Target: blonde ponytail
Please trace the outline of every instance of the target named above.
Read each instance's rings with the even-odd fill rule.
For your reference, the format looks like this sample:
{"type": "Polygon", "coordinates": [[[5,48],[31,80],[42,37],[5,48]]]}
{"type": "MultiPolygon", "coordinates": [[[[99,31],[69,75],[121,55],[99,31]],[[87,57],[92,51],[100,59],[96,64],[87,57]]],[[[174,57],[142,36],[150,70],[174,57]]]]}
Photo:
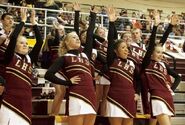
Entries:
{"type": "Polygon", "coordinates": [[[67,53],[68,49],[67,45],[66,44],[67,41],[69,37],[69,34],[68,34],[65,36],[64,37],[62,41],[60,41],[58,52],[58,55],[59,57],[62,56],[67,53]]]}

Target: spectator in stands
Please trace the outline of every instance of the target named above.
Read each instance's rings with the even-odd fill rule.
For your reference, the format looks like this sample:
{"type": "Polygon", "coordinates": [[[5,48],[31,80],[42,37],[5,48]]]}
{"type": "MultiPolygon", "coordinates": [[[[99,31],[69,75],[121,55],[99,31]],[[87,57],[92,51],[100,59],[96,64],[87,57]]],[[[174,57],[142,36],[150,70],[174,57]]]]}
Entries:
{"type": "Polygon", "coordinates": [[[141,20],[142,30],[141,28],[142,32],[146,32],[146,25],[147,27],[146,22],[146,15],[144,14],[143,13],[140,17],[140,19],[144,19],[145,20],[141,20]]]}
{"type": "MultiPolygon", "coordinates": [[[[4,13],[1,17],[2,28],[1,26],[0,31],[0,76],[4,76],[5,68],[3,63],[4,57],[4,53],[8,44],[9,40],[8,41],[9,37],[10,33],[11,33],[14,22],[13,16],[9,13],[4,13]]],[[[2,99],[2,95],[0,95],[1,100],[0,98],[1,101],[2,99]]],[[[1,85],[1,89],[3,88],[1,85]]]]}
{"type": "Polygon", "coordinates": [[[142,44],[142,31],[141,30],[137,28],[133,28],[132,31],[132,36],[133,42],[137,43],[139,45],[141,42],[142,44]]]}
{"type": "Polygon", "coordinates": [[[120,16],[124,18],[121,18],[118,20],[119,24],[119,29],[120,31],[124,31],[126,26],[129,25],[130,25],[130,24],[129,20],[124,17],[128,17],[127,14],[127,10],[123,9],[122,11],[121,9],[120,16]]]}
{"type": "Polygon", "coordinates": [[[163,25],[159,24],[158,26],[157,33],[159,34],[163,34],[164,32],[163,25]]]}
{"type": "MultiPolygon", "coordinates": [[[[12,30],[12,28],[14,24],[14,20],[12,14],[8,13],[4,13],[1,17],[2,28],[1,26],[0,29],[0,35],[7,35],[5,36],[9,35],[12,30]]],[[[0,43],[1,45],[1,41],[0,43]]]]}
{"type": "Polygon", "coordinates": [[[15,0],[17,1],[13,0],[8,0],[8,3],[15,5],[20,5],[21,0],[15,0]]]}
{"type": "Polygon", "coordinates": [[[0,75],[3,76],[4,74],[4,67],[3,63],[4,53],[7,47],[9,40],[9,36],[12,30],[13,30],[12,28],[14,24],[14,20],[12,15],[9,13],[4,13],[1,17],[2,27],[0,29],[0,75]]]}
{"type": "Polygon", "coordinates": [[[143,57],[146,50],[146,45],[143,40],[142,37],[142,31],[140,29],[136,28],[134,28],[133,30],[132,28],[131,34],[132,32],[132,37],[131,48],[129,49],[133,50],[131,51],[138,55],[141,60],[142,60],[143,57]]]}
{"type": "Polygon", "coordinates": [[[168,26],[169,22],[170,24],[171,16],[169,15],[168,14],[164,21],[164,29],[166,30],[168,26]]]}
{"type": "Polygon", "coordinates": [[[8,0],[1,0],[0,3],[1,4],[7,4],[8,2],[8,0]]]}
{"type": "Polygon", "coordinates": [[[131,45],[132,41],[132,36],[131,32],[127,31],[127,32],[122,33],[120,37],[120,39],[122,39],[127,43],[128,47],[131,45]]]}
{"type": "MultiPolygon", "coordinates": [[[[56,4],[54,0],[46,0],[46,2],[43,7],[47,9],[58,10],[60,10],[59,6],[56,4]]],[[[53,21],[57,20],[57,17],[58,13],[57,12],[53,12],[48,10],[47,13],[47,20],[49,24],[52,24],[53,21]]]]}
{"type": "Polygon", "coordinates": [[[63,3],[63,5],[62,10],[65,11],[70,11],[68,9],[68,5],[70,4],[67,3],[63,3]]]}
{"type": "Polygon", "coordinates": [[[31,124],[32,106],[32,94],[31,90],[32,80],[32,64],[36,62],[41,48],[42,46],[43,41],[35,20],[35,11],[32,11],[31,22],[36,35],[36,41],[37,41],[33,49],[29,53],[29,49],[26,38],[24,36],[20,35],[20,33],[27,19],[27,9],[22,8],[21,11],[21,17],[22,21],[15,28],[10,37],[10,41],[5,52],[4,58],[5,72],[4,77],[6,81],[5,87],[7,91],[4,91],[3,98],[2,106],[0,112],[0,124],[4,125],[11,124],[16,124],[29,125],[31,124]]]}
{"type": "Polygon", "coordinates": [[[104,15],[103,16],[103,17],[100,17],[100,21],[101,19],[102,18],[103,18],[103,26],[106,27],[108,26],[108,19],[105,15],[106,15],[106,11],[105,6],[101,6],[100,8],[101,10],[100,14],[104,15]]]}
{"type": "Polygon", "coordinates": [[[23,0],[20,2],[20,6],[22,6],[26,7],[27,5],[26,1],[24,0],[23,0]]]}
{"type": "Polygon", "coordinates": [[[59,23],[63,25],[69,24],[68,23],[68,21],[65,16],[68,16],[64,13],[60,13],[57,17],[59,23]]]}
{"type": "Polygon", "coordinates": [[[129,31],[130,32],[132,28],[131,29],[131,25],[126,25],[125,30],[125,31],[129,31]]]}

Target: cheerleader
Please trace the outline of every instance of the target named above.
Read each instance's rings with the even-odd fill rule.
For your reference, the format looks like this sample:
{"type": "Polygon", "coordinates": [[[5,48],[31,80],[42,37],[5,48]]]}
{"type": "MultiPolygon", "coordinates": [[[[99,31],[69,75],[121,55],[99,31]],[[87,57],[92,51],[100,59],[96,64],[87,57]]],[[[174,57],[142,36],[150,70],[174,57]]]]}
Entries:
{"type": "MultiPolygon", "coordinates": [[[[0,76],[4,76],[5,72],[4,74],[5,71],[4,68],[5,70],[3,62],[4,58],[4,54],[9,41],[9,36],[12,30],[12,29],[14,22],[13,16],[9,13],[4,13],[1,17],[2,28],[1,26],[0,29],[0,76]]],[[[1,106],[2,99],[2,95],[4,88],[3,84],[1,85],[0,86],[0,92],[1,90],[0,94],[1,92],[0,97],[0,104],[1,106]]]]}
{"type": "MultiPolygon", "coordinates": [[[[101,69],[104,69],[104,66],[106,66],[102,61],[96,60],[95,63],[95,69],[96,85],[96,92],[97,98],[98,110],[100,115],[103,116],[105,115],[105,105],[107,94],[109,89],[110,83],[108,76],[104,73],[103,74],[101,69]]],[[[96,28],[95,32],[95,36],[94,43],[93,43],[95,48],[99,54],[100,55],[106,60],[107,54],[108,41],[106,39],[106,28],[100,26],[96,28]]]]}
{"type": "Polygon", "coordinates": [[[4,78],[0,76],[0,109],[1,107],[2,99],[2,95],[4,91],[4,86],[5,82],[4,78]]]}
{"type": "Polygon", "coordinates": [[[2,62],[3,62],[4,54],[5,51],[8,44],[9,40],[8,38],[12,30],[12,29],[14,22],[13,16],[9,13],[4,13],[1,17],[2,28],[1,26],[0,29],[0,61],[1,59],[0,64],[0,75],[3,76],[4,74],[4,66],[2,62]]]}
{"type": "Polygon", "coordinates": [[[4,90],[4,88],[5,80],[3,78],[3,77],[0,76],[0,94],[1,96],[4,90]]]}
{"type": "Polygon", "coordinates": [[[25,23],[27,18],[26,9],[21,9],[21,18],[22,20],[19,25],[16,26],[10,37],[10,41],[5,52],[4,58],[5,72],[4,77],[6,81],[5,87],[6,89],[3,94],[3,99],[1,108],[0,113],[0,124],[3,125],[13,125],[17,124],[26,125],[30,125],[31,123],[32,107],[32,94],[31,90],[32,78],[32,64],[36,62],[37,62],[38,57],[43,41],[41,37],[41,35],[35,21],[35,13],[36,12],[32,11],[31,18],[31,22],[36,35],[36,41],[37,41],[31,52],[28,55],[29,49],[26,38],[23,36],[19,35],[25,23]]]}
{"type": "MultiPolygon", "coordinates": [[[[174,93],[174,91],[177,87],[180,82],[180,77],[177,73],[172,70],[171,71],[168,65],[167,65],[165,60],[163,58],[165,57],[163,56],[162,60],[160,61],[165,62],[165,63],[168,73],[167,77],[166,75],[168,85],[167,85],[171,92],[172,93],[174,93]],[[172,84],[171,78],[172,76],[175,80],[174,84],[173,82],[172,84]]],[[[171,31],[172,33],[172,30],[173,26],[177,25],[179,22],[178,16],[176,15],[172,15],[171,20],[169,24],[167,29],[166,30],[159,42],[161,45],[162,46],[164,45],[170,33],[171,31]]],[[[149,104],[146,105],[147,102],[148,104],[148,97],[147,95],[149,94],[145,93],[149,91],[144,87],[142,87],[142,95],[143,99],[142,97],[143,101],[142,99],[145,109],[144,107],[144,111],[147,115],[151,110],[149,104]]],[[[156,117],[151,117],[150,120],[149,124],[151,125],[155,125],[157,124],[157,120],[156,117]]]]}
{"type": "MultiPolygon", "coordinates": [[[[96,43],[93,43],[93,46],[92,53],[90,61],[92,68],[92,74],[94,78],[94,83],[96,84],[95,88],[96,86],[96,90],[97,106],[97,110],[99,109],[100,97],[99,81],[101,78],[101,77],[103,74],[101,69],[100,68],[98,73],[97,71],[96,68],[96,63],[97,61],[104,65],[106,64],[106,58],[96,49],[94,45],[96,43]]],[[[78,4],[76,2],[74,5],[75,15],[75,19],[74,28],[77,33],[78,34],[79,34],[79,36],[82,46],[81,44],[82,49],[81,47],[82,51],[86,43],[87,35],[87,30],[83,30],[79,33],[79,14],[80,8],[78,4]]],[[[105,39],[95,34],[91,34],[93,35],[93,42],[95,39],[101,41],[105,41],[105,39]]],[[[93,9],[97,9],[94,7],[93,5],[93,9]]],[[[92,23],[91,24],[92,26],[92,23]]]]}
{"type": "Polygon", "coordinates": [[[121,39],[114,41],[115,31],[114,33],[115,27],[114,23],[117,18],[116,15],[115,11],[112,7],[107,9],[109,20],[109,26],[108,41],[107,60],[109,71],[108,70],[108,75],[110,78],[110,86],[109,91],[107,96],[106,109],[106,116],[110,118],[109,119],[111,125],[133,125],[133,119],[136,115],[136,100],[137,100],[139,96],[139,91],[134,90],[134,85],[137,79],[138,73],[137,69],[133,61],[131,61],[128,57],[129,52],[128,47],[126,41],[125,41],[121,39]]]}
{"type": "MultiPolygon", "coordinates": [[[[68,85],[69,87],[69,119],[68,125],[72,125],[76,124],[81,125],[94,125],[96,114],[96,99],[94,87],[93,82],[93,78],[91,72],[91,67],[90,62],[92,50],[92,36],[94,28],[93,25],[90,25],[87,31],[87,40],[83,52],[80,49],[81,43],[78,36],[76,32],[72,32],[67,34],[63,40],[61,44],[59,52],[61,56],[57,59],[55,63],[49,68],[45,75],[45,78],[54,83],[62,85],[68,85]],[[55,73],[61,70],[61,68],[66,78],[67,76],[67,80],[63,80],[55,76],[55,73]]],[[[93,9],[90,14],[91,18],[90,23],[91,24],[95,23],[95,17],[96,13],[93,9]]]]}
{"type": "Polygon", "coordinates": [[[170,117],[174,115],[174,107],[171,89],[172,87],[173,90],[176,88],[180,81],[180,76],[172,70],[162,61],[163,55],[163,48],[160,43],[155,45],[155,37],[157,29],[157,26],[160,22],[158,13],[155,13],[155,18],[154,25],[151,36],[150,35],[150,40],[148,48],[143,60],[142,65],[142,69],[141,69],[143,81],[145,86],[148,90],[150,94],[150,99],[151,115],[157,118],[158,121],[160,125],[171,125],[170,117]],[[171,75],[175,77],[175,80],[171,88],[169,87],[168,80],[168,76],[171,75]]]}
{"type": "MultiPolygon", "coordinates": [[[[52,29],[51,34],[47,35],[46,39],[45,44],[42,51],[43,52],[42,59],[43,59],[41,65],[42,68],[46,68],[48,69],[51,65],[58,57],[58,51],[60,42],[60,40],[61,42],[65,35],[65,30],[63,25],[59,24],[56,22],[54,22],[53,25],[54,29],[52,29]]],[[[51,111],[51,115],[58,115],[60,109],[61,103],[64,98],[66,90],[65,86],[61,86],[61,85],[54,84],[55,90],[55,94],[53,102],[51,111]]],[[[57,75],[62,78],[65,79],[63,75],[59,73],[58,72],[57,75]]]]}

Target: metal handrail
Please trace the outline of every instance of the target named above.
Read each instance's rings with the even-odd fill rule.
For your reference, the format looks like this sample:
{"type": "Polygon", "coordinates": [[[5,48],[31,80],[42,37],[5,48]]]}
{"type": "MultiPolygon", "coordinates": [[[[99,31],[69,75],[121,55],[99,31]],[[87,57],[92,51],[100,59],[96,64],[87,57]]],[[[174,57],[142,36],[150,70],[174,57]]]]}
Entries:
{"type": "MultiPolygon", "coordinates": [[[[41,8],[34,8],[19,6],[10,5],[6,5],[0,4],[0,7],[13,8],[26,8],[32,10],[32,9],[37,10],[45,11],[45,18],[47,17],[47,13],[50,12],[66,13],[69,13],[74,14],[74,11],[68,11],[60,10],[56,10],[41,8]]],[[[52,27],[52,25],[48,25],[47,22],[46,18],[44,21],[44,24],[38,24],[38,26],[44,26],[44,38],[46,38],[47,32],[47,27],[52,27]]],[[[118,16],[118,19],[129,19],[129,20],[133,19],[143,21],[147,21],[147,19],[134,18],[130,17],[124,17],[118,16]]],[[[96,15],[101,17],[100,22],[100,26],[104,26],[104,22],[103,18],[108,16],[103,14],[102,14],[98,14],[96,15]]],[[[168,37],[177,38],[185,39],[185,37],[183,36],[173,36],[171,35],[168,37]]],[[[73,29],[73,26],[63,26],[68,29],[73,29]]],[[[89,13],[81,12],[79,13],[82,15],[89,15],[89,13]]],[[[150,33],[143,33],[143,35],[150,35],[150,33]]],[[[121,33],[125,31],[123,31],[118,31],[118,33],[121,33]]],[[[26,25],[31,25],[30,23],[26,23],[26,25]]],[[[161,34],[157,34],[157,36],[162,36],[161,34]]],[[[181,25],[185,25],[185,23],[181,23],[181,25]]],[[[18,23],[17,21],[16,23],[18,23]]],[[[165,23],[164,21],[163,23],[165,23]]]]}

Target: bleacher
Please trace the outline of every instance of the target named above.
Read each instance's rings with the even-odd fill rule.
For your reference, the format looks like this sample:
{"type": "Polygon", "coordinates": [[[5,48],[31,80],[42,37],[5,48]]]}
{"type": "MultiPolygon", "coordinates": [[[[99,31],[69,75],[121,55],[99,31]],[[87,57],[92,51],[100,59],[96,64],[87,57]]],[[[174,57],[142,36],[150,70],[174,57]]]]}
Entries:
{"type": "MultiPolygon", "coordinates": [[[[172,118],[172,125],[184,125],[185,121],[184,116],[185,118],[185,69],[184,71],[185,67],[185,58],[183,59],[176,59],[176,70],[180,75],[181,73],[182,80],[179,85],[175,91],[174,100],[175,108],[176,116],[172,118]]],[[[170,61],[170,65],[172,66],[172,61],[170,61]]]]}

